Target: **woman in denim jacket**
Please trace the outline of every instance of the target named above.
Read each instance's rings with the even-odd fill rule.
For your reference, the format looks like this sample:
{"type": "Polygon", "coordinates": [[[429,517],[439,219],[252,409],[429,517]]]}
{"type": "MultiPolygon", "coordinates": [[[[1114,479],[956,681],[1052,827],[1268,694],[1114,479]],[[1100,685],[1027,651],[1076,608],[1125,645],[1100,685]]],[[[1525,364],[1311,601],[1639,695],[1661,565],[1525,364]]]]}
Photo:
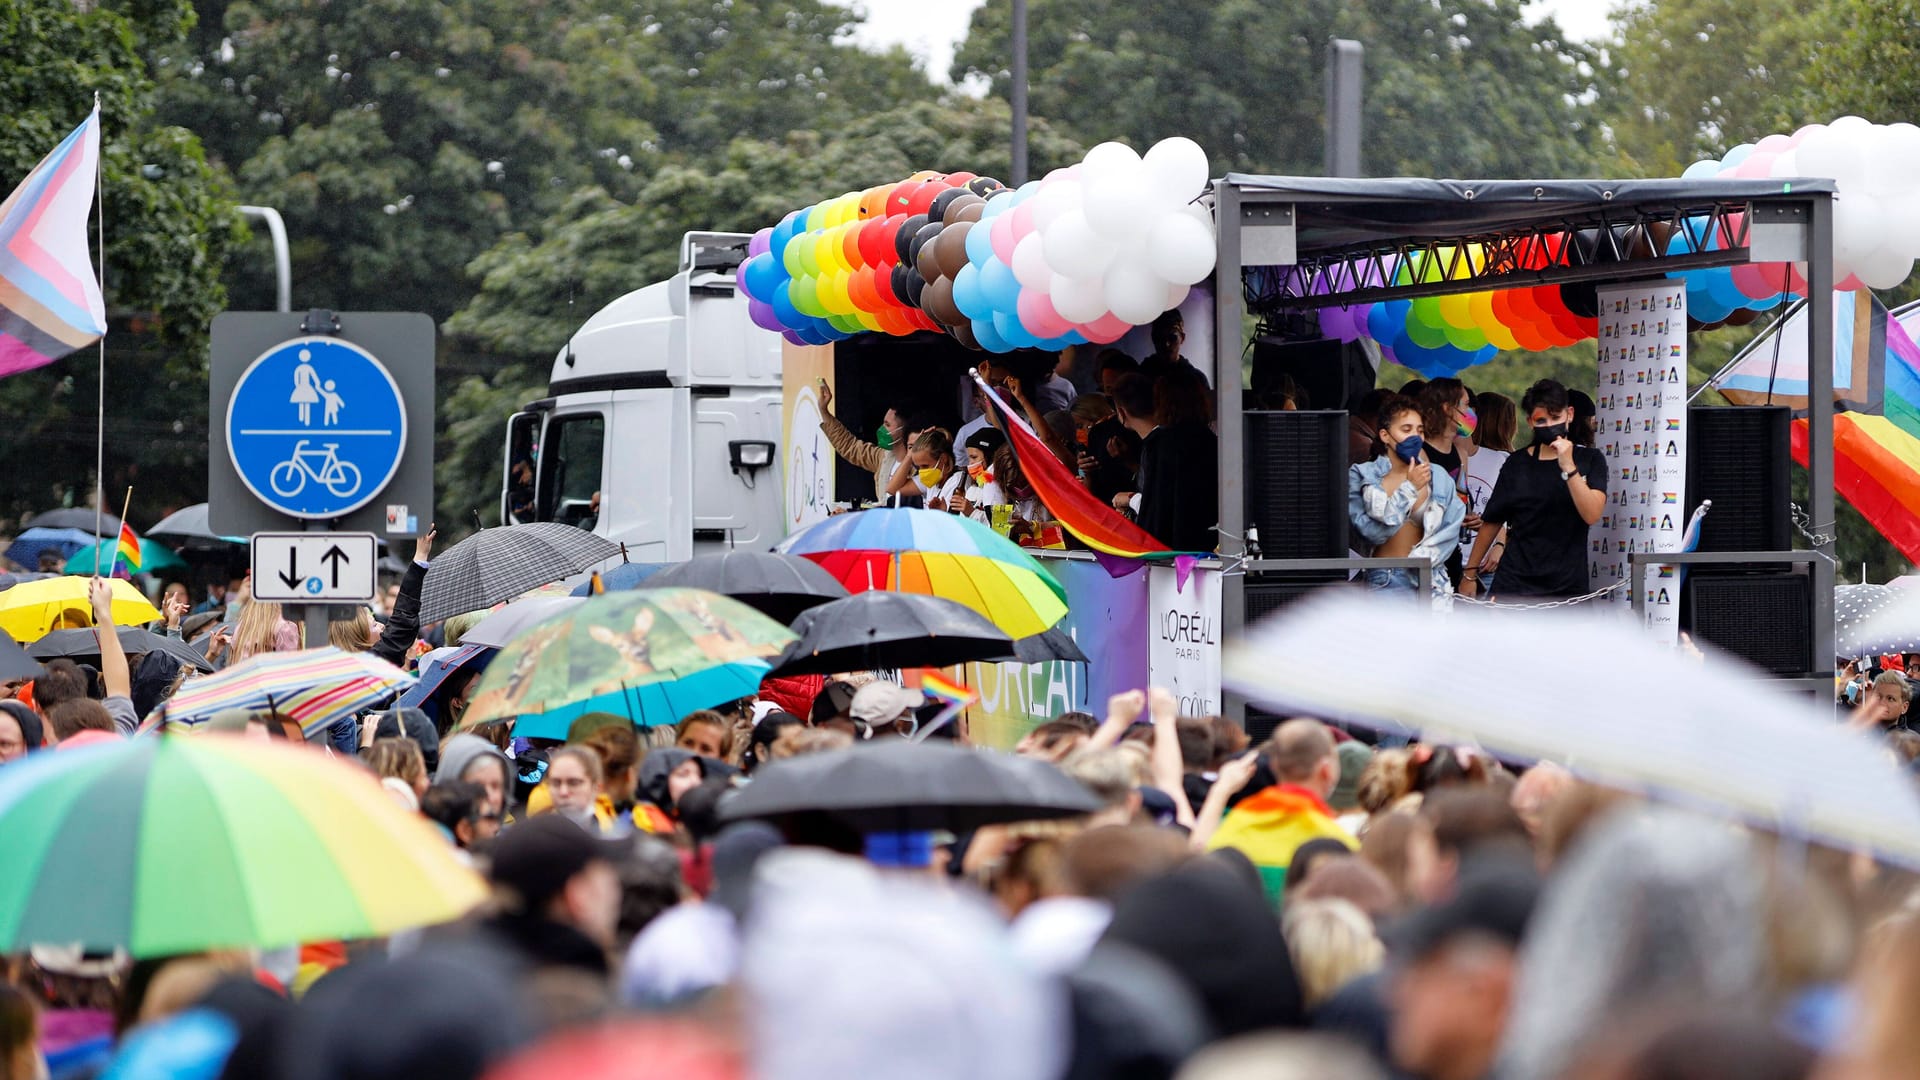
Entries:
{"type": "MultiPolygon", "coordinates": [[[[1449,554],[1457,545],[1466,509],[1446,471],[1432,469],[1423,450],[1423,426],[1420,409],[1412,399],[1390,394],[1380,407],[1374,460],[1350,466],[1348,509],[1357,545],[1369,548],[1373,557],[1427,558],[1433,566],[1433,589],[1436,596],[1450,595],[1453,589],[1444,567],[1449,554]]],[[[1362,576],[1369,588],[1413,591],[1417,588],[1417,573],[1408,569],[1368,569],[1362,576]]]]}

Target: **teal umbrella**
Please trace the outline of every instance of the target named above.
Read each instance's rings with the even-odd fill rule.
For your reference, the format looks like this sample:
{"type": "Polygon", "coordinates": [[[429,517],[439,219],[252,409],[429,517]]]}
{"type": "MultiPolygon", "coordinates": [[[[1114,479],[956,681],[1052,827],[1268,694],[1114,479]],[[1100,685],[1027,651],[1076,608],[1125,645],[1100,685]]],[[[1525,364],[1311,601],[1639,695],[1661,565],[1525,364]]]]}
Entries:
{"type": "MultiPolygon", "coordinates": [[[[141,538],[140,543],[141,563],[138,572],[160,575],[189,569],[188,564],[173,550],[151,539],[141,538]]],[[[63,568],[66,574],[91,574],[103,571],[114,565],[114,552],[118,539],[108,539],[75,553],[63,568]]],[[[123,558],[119,565],[121,569],[128,569],[123,558]]]]}

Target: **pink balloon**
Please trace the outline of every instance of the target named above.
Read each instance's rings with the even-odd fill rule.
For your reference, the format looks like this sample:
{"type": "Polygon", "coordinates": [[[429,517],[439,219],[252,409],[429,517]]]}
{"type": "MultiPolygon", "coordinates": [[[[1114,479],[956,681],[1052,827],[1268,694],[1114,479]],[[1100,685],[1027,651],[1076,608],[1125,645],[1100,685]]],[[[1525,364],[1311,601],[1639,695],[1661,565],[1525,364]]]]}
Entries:
{"type": "Polygon", "coordinates": [[[1061,336],[1074,328],[1073,324],[1061,317],[1054,308],[1050,298],[1047,294],[1030,289],[1022,289],[1017,301],[1017,314],[1022,325],[1028,332],[1040,338],[1052,338],[1061,336]]]}
{"type": "Polygon", "coordinates": [[[1019,239],[1013,229],[1012,212],[1004,212],[995,216],[989,230],[989,237],[995,254],[1001,262],[1011,266],[1013,252],[1019,239]]]}
{"type": "Polygon", "coordinates": [[[1109,312],[1099,319],[1081,326],[1080,331],[1091,343],[1102,344],[1109,344],[1122,338],[1133,328],[1133,324],[1129,323],[1109,312]]]}
{"type": "Polygon", "coordinates": [[[1783,279],[1779,264],[1744,263],[1731,267],[1731,278],[1734,284],[1745,297],[1756,300],[1773,296],[1782,291],[1783,279]]]}
{"type": "Polygon", "coordinates": [[[1765,179],[1770,177],[1773,163],[1778,155],[1774,153],[1756,152],[1751,154],[1732,171],[1731,176],[1735,178],[1750,179],[1765,179]]]}
{"type": "Polygon", "coordinates": [[[1809,127],[1803,127],[1787,136],[1787,142],[1779,149],[1782,151],[1796,147],[1801,144],[1809,131],[1809,127]]]}
{"type": "Polygon", "coordinates": [[[1808,286],[1804,275],[1805,271],[1805,264],[1796,262],[1791,265],[1787,290],[1803,297],[1808,294],[1808,286]]]}
{"type": "Polygon", "coordinates": [[[1006,217],[1010,218],[1010,226],[1016,241],[1023,239],[1034,231],[1034,213],[1032,204],[1030,199],[1015,207],[1006,217]]]}
{"type": "Polygon", "coordinates": [[[1764,137],[1755,144],[1755,154],[1763,153],[1777,154],[1792,145],[1792,136],[1776,133],[1764,137]]]}
{"type": "Polygon", "coordinates": [[[1856,275],[1849,274],[1846,278],[1837,283],[1835,287],[1837,291],[1853,291],[1865,288],[1856,275]]]}

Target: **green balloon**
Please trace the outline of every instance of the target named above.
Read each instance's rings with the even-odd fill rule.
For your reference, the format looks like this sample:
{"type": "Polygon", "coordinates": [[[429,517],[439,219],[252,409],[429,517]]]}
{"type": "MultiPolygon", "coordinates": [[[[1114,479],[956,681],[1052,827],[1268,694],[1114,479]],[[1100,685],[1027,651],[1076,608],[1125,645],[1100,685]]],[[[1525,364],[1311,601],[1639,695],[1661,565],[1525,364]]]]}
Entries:
{"type": "Polygon", "coordinates": [[[795,308],[803,314],[816,318],[825,318],[829,314],[818,298],[818,280],[809,275],[794,277],[789,285],[789,296],[795,308]]]}
{"type": "Polygon", "coordinates": [[[788,243],[782,253],[781,261],[790,278],[797,279],[806,273],[802,258],[805,247],[796,237],[794,241],[788,243]]]}
{"type": "Polygon", "coordinates": [[[1475,327],[1457,327],[1450,324],[1445,328],[1445,337],[1448,343],[1463,351],[1473,352],[1485,347],[1489,343],[1484,334],[1475,327]]]}

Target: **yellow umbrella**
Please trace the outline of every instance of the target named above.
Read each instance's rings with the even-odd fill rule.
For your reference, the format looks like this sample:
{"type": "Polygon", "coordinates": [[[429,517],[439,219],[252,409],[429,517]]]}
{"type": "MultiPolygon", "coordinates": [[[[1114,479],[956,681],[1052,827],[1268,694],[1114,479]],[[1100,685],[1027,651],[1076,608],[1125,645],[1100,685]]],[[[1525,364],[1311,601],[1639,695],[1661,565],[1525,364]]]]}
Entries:
{"type": "MultiPolygon", "coordinates": [[[[0,628],[22,643],[35,641],[57,626],[89,626],[94,622],[87,588],[92,578],[70,575],[21,583],[0,593],[0,628]]],[[[128,581],[112,578],[112,616],[116,625],[127,626],[144,624],[161,618],[160,612],[128,581]]]]}

